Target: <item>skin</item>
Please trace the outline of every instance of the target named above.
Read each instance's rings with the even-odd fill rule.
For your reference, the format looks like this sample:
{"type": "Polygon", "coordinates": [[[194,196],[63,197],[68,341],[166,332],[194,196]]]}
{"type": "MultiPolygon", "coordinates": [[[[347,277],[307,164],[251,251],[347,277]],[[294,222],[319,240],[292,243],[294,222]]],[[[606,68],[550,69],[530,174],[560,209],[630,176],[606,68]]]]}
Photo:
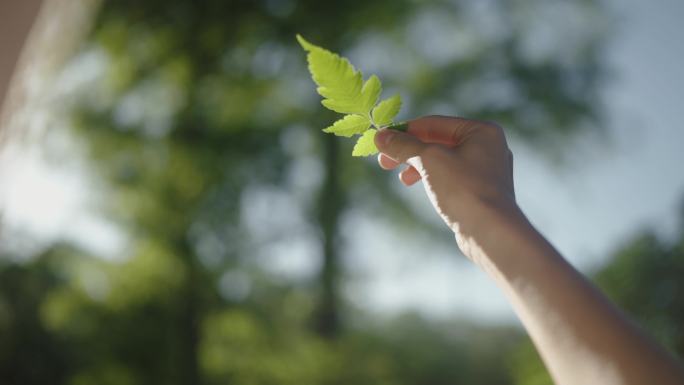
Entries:
{"type": "Polygon", "coordinates": [[[562,385],[579,384],[639,384],[684,385],[684,367],[634,325],[596,288],[574,269],[530,223],[516,203],[513,182],[513,158],[502,129],[493,123],[450,117],[430,116],[408,122],[408,131],[382,130],[376,135],[376,144],[381,152],[378,159],[382,169],[391,170],[402,164],[408,165],[398,176],[407,187],[422,180],[427,196],[436,211],[455,234],[457,245],[466,256],[485,271],[505,293],[533,341],[556,384],[562,385]]]}

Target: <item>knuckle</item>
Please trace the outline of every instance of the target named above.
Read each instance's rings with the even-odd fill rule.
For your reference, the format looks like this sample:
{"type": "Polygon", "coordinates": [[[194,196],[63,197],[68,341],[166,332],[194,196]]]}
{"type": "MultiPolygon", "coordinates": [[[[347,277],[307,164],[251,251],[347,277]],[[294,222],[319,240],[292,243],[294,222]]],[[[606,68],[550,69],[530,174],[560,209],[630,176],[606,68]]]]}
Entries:
{"type": "Polygon", "coordinates": [[[505,132],[502,126],[501,126],[495,122],[491,122],[487,121],[482,123],[481,130],[484,132],[501,141],[501,143],[507,143],[506,139],[505,132]]]}

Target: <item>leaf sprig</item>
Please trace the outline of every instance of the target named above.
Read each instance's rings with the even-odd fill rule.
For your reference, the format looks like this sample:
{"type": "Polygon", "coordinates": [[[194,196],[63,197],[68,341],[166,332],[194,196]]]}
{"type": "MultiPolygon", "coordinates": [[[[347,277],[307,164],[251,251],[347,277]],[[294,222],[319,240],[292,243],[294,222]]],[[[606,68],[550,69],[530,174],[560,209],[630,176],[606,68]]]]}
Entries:
{"type": "Polygon", "coordinates": [[[376,154],[378,150],[373,142],[378,129],[392,125],[393,120],[400,110],[402,101],[399,93],[377,103],[383,88],[378,76],[372,75],[364,82],[362,73],[355,68],[347,59],[309,42],[300,35],[296,35],[297,40],[307,53],[308,68],[314,82],[318,85],[317,91],[323,98],[322,103],[327,109],[346,115],[322,131],[339,136],[350,137],[361,135],[353,149],[352,156],[366,156],[376,154]]]}

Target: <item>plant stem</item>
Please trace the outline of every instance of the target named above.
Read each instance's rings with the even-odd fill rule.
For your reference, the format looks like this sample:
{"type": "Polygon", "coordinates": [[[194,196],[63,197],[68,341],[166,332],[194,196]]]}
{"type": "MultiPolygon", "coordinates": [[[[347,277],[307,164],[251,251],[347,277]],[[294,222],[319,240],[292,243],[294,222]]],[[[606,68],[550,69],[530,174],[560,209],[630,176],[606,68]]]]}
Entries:
{"type": "Polygon", "coordinates": [[[399,122],[391,124],[383,128],[397,130],[399,131],[406,132],[408,128],[408,122],[406,121],[401,121],[403,122],[399,122]]]}

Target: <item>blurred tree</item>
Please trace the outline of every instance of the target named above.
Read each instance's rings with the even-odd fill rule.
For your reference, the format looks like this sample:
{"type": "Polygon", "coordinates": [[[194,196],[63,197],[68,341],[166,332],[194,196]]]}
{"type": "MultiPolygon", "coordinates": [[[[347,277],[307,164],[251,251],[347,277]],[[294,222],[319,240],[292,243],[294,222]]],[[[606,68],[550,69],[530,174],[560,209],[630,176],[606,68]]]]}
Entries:
{"type": "Polygon", "coordinates": [[[40,384],[49,378],[61,384],[69,371],[68,349],[43,326],[39,313],[41,303],[49,291],[56,286],[59,279],[54,269],[50,267],[46,258],[39,258],[36,262],[23,265],[9,263],[5,260],[6,254],[0,262],[0,379],[3,383],[14,384],[40,384]]]}
{"type": "MultiPolygon", "coordinates": [[[[399,89],[406,100],[405,117],[438,112],[496,119],[525,139],[548,143],[588,127],[597,127],[600,107],[597,90],[601,77],[602,9],[596,1],[378,1],[347,0],[334,2],[279,0],[241,1],[119,0],[104,2],[89,41],[66,71],[72,80],[98,73],[68,95],[73,104],[74,138],[87,150],[87,159],[103,184],[105,212],[119,222],[131,239],[131,251],[122,264],[95,268],[108,284],[99,300],[67,283],[44,299],[45,320],[62,339],[77,341],[84,353],[73,382],[200,384],[206,381],[221,383],[334,383],[356,374],[376,383],[448,383],[449,363],[425,350],[426,362],[416,369],[388,366],[383,361],[410,363],[410,358],[380,356],[378,364],[360,365],[366,354],[352,350],[359,360],[345,369],[335,367],[347,340],[326,344],[297,323],[293,327],[278,311],[288,312],[285,291],[301,292],[295,311],[313,319],[310,327],[317,335],[333,341],[354,331],[342,329],[343,241],[340,222],[350,212],[382,213],[409,226],[435,230],[428,220],[420,226],[387,177],[368,162],[349,159],[350,145],[317,131],[335,118],[321,107],[305,68],[305,58],[293,37],[298,31],[314,42],[349,56],[362,70],[379,75],[387,89],[399,89]],[[320,251],[321,268],[315,279],[316,299],[306,289],[308,282],[277,283],[267,274],[273,247],[295,240],[313,240],[320,251]],[[303,340],[278,345],[277,340],[298,329],[303,340]],[[317,377],[321,370],[339,379],[317,377]],[[222,368],[220,362],[228,357],[235,359],[222,368]],[[296,366],[314,359],[311,368],[296,366]],[[97,351],[87,342],[99,341],[97,351]]],[[[406,349],[418,349],[419,342],[411,340],[406,349]]],[[[492,372],[491,381],[503,380],[492,372]]]]}
{"type": "MultiPolygon", "coordinates": [[[[92,384],[120,384],[175,383],[181,369],[174,366],[178,347],[174,314],[183,302],[182,287],[172,278],[180,271],[167,263],[174,262],[159,250],[150,249],[126,262],[108,262],[89,256],[67,245],[57,245],[26,264],[6,264],[0,267],[0,377],[6,384],[92,384]]],[[[302,289],[278,287],[264,288],[258,298],[248,306],[224,308],[207,316],[200,333],[204,337],[199,352],[203,382],[209,384],[425,384],[509,384],[503,363],[520,338],[520,331],[510,327],[485,327],[466,322],[434,323],[409,314],[388,323],[371,322],[348,332],[334,343],[329,343],[306,327],[306,315],[301,310],[310,308],[310,297],[302,289]]]]}

